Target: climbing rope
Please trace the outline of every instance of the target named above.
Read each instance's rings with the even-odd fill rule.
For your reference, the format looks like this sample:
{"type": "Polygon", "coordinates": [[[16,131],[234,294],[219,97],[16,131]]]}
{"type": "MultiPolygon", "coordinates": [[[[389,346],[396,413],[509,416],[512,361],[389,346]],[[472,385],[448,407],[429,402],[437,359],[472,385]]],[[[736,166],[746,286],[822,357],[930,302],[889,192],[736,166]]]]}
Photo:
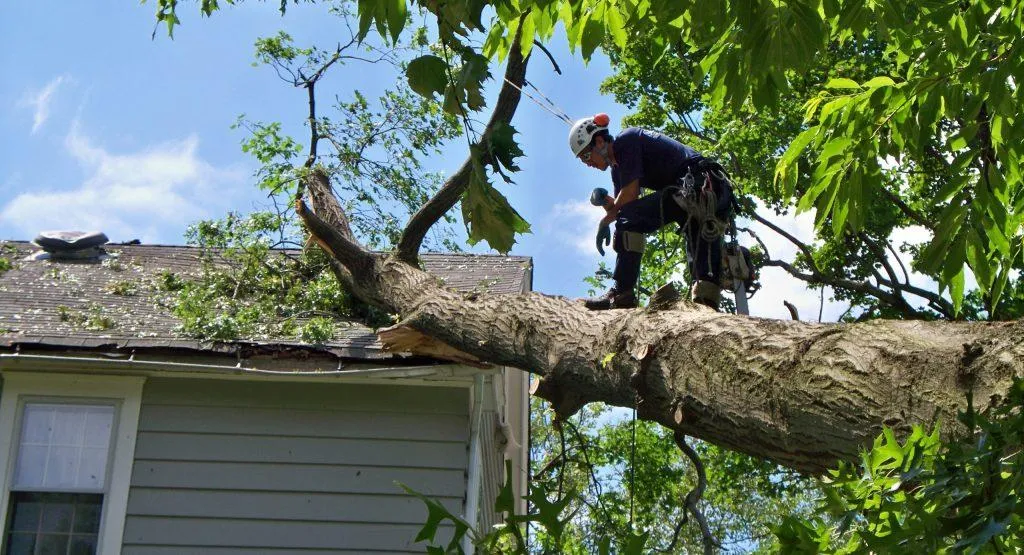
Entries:
{"type": "Polygon", "coordinates": [[[524,79],[524,83],[534,90],[540,96],[546,101],[546,103],[541,101],[518,85],[505,77],[504,81],[516,89],[522,94],[531,100],[536,104],[560,120],[570,125],[573,125],[573,120],[551,100],[541,92],[538,88],[528,81],[524,79]]]}

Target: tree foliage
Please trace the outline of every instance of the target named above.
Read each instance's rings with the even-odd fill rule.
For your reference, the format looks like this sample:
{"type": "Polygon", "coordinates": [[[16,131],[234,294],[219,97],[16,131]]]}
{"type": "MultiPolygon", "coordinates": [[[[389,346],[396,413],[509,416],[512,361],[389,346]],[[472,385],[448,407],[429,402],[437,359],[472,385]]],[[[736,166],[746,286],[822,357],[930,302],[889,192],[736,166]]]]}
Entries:
{"type": "MultiPolygon", "coordinates": [[[[803,104],[803,130],[787,145],[775,171],[776,198],[799,197],[798,210],[814,209],[819,227],[829,227],[837,239],[863,232],[877,200],[911,191],[938,216],[922,212],[919,219],[934,234],[921,256],[919,267],[937,277],[941,288],[948,290],[954,316],[961,313],[968,269],[977,279],[988,314],[998,314],[999,301],[1022,256],[1021,128],[1016,111],[1020,98],[1022,15],[1020,2],[894,2],[874,3],[834,0],[695,3],[640,0],[522,0],[516,2],[458,1],[418,3],[435,17],[444,57],[428,54],[409,63],[411,81],[425,94],[442,93],[449,113],[481,108],[480,83],[489,75],[484,57],[502,60],[513,47],[528,55],[535,39],[551,40],[557,23],[564,25],[569,45],[588,59],[605,40],[621,49],[644,36],[657,64],[676,57],[696,62],[690,70],[694,81],[706,84],[709,107],[774,112],[796,89],[811,93],[803,104]],[[874,53],[885,61],[815,83],[813,91],[803,88],[803,77],[837,48],[874,53]],[[904,180],[892,175],[892,162],[922,169],[927,158],[945,170],[943,182],[904,180]],[[487,34],[479,53],[468,39],[474,32],[487,34]],[[495,8],[488,26],[482,18],[487,6],[495,8]],[[804,152],[810,153],[811,164],[800,164],[804,152]],[[439,79],[436,69],[444,69],[447,79],[439,79]]],[[[492,244],[503,250],[512,244],[496,230],[502,226],[520,232],[526,228],[482,174],[474,173],[475,197],[489,209],[466,212],[474,237],[496,237],[492,244]]],[[[407,1],[358,2],[358,38],[363,40],[374,27],[381,36],[396,42],[409,21],[407,1]]],[[[158,19],[172,29],[178,22],[175,0],[157,0],[158,19]]],[[[200,9],[207,15],[218,9],[217,0],[204,0],[200,9]]]]}
{"type": "MultiPolygon", "coordinates": [[[[623,72],[606,86],[640,108],[633,120],[690,134],[706,150],[731,161],[761,205],[783,213],[813,211],[820,236],[814,245],[791,239],[801,251],[795,261],[767,260],[814,286],[832,286],[838,296],[862,308],[861,317],[952,318],[1013,318],[1020,317],[1024,211],[1020,164],[1022,132],[1019,116],[1024,10],[1021,2],[857,2],[849,0],[722,2],[708,3],[649,0],[387,1],[357,2],[355,40],[364,41],[373,29],[388,44],[397,44],[416,7],[435,16],[434,44],[405,65],[407,85],[433,106],[438,117],[458,120],[471,140],[465,185],[458,189],[468,236],[505,252],[529,227],[493,184],[495,174],[509,181],[519,152],[510,124],[474,129],[469,113],[483,108],[482,82],[490,77],[489,62],[531,53],[535,39],[548,42],[561,22],[570,45],[588,58],[604,44],[623,72]],[[907,269],[896,266],[892,232],[912,225],[922,227],[930,238],[923,247],[907,245],[915,269],[937,280],[938,293],[911,285],[907,269]],[[976,278],[977,291],[968,291],[969,276],[976,278]]],[[[982,430],[977,449],[938,445],[934,435],[917,430],[902,444],[889,432],[878,441],[859,472],[848,466],[836,473],[827,498],[839,521],[807,524],[790,519],[779,533],[783,547],[808,550],[904,547],[932,532],[935,549],[1004,549],[1016,546],[1016,467],[1003,467],[1021,441],[993,422],[1014,418],[1017,407],[969,421],[982,430]]],[[[298,150],[277,135],[273,125],[253,124],[254,136],[273,146],[249,145],[254,154],[266,153],[272,187],[306,175],[291,162],[298,150]]],[[[623,496],[596,492],[593,503],[617,506],[617,522],[590,508],[589,525],[602,527],[604,535],[579,536],[579,547],[607,551],[615,533],[627,550],[652,538],[622,535],[623,496]]],[[[283,38],[263,45],[267,58],[285,69],[302,55],[324,69],[341,58],[289,47],[283,38]]],[[[571,536],[558,516],[572,501],[537,497],[545,523],[556,545],[571,536]]],[[[598,436],[607,448],[599,461],[613,474],[623,468],[621,429],[598,436]]],[[[652,428],[640,427],[645,459],[678,474],[652,447],[667,443],[652,428]]],[[[649,506],[679,495],[671,481],[631,496],[649,506]]],[[[311,101],[312,161],[319,138],[337,134],[330,121],[315,117],[311,101]]],[[[172,30],[179,22],[175,0],[156,0],[158,18],[172,30]]],[[[371,179],[399,184],[408,176],[388,166],[371,179]]],[[[312,91],[316,79],[298,70],[292,83],[312,91]]],[[[755,490],[770,491],[776,478],[769,467],[755,490]]],[[[200,8],[207,16],[218,8],[217,0],[202,0],[200,8]]],[[[652,521],[650,533],[664,540],[665,532],[652,521]]],[[[364,175],[357,168],[342,182],[350,183],[364,175]]],[[[741,468],[752,461],[732,461],[721,468],[741,468]]],[[[426,199],[400,193],[397,202],[426,199]]],[[[746,205],[747,213],[756,219],[757,205],[746,205]]],[[[647,470],[630,462],[638,476],[647,470]]]]}
{"type": "Polygon", "coordinates": [[[819,513],[832,518],[787,519],[778,529],[781,551],[791,553],[943,552],[1000,553],[1020,551],[1024,529],[1019,492],[1024,482],[1021,447],[1024,422],[1024,384],[1017,381],[1005,401],[989,414],[978,414],[969,407],[959,418],[973,432],[966,440],[942,444],[937,424],[930,432],[919,426],[902,442],[888,428],[863,455],[859,465],[844,462],[826,478],[819,513]]]}

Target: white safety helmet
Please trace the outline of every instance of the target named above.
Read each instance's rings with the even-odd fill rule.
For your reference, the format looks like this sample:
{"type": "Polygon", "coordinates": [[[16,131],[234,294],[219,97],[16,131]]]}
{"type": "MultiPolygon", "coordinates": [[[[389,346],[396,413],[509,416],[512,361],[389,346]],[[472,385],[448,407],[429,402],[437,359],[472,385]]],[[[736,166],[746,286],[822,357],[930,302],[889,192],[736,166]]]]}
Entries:
{"type": "Polygon", "coordinates": [[[610,122],[610,118],[607,114],[601,113],[591,117],[577,120],[573,125],[570,131],[569,138],[569,144],[574,156],[578,157],[583,150],[588,147],[596,134],[607,129],[610,122]]]}

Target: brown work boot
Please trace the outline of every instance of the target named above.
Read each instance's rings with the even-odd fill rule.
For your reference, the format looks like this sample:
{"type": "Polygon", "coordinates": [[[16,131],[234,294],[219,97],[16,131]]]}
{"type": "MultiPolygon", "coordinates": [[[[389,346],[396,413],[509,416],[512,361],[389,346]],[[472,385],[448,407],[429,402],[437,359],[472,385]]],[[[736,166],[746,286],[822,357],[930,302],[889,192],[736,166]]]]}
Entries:
{"type": "Polygon", "coordinates": [[[620,309],[636,308],[638,304],[636,297],[633,291],[619,292],[614,287],[601,296],[584,299],[584,305],[591,310],[605,310],[613,308],[620,309]]]}

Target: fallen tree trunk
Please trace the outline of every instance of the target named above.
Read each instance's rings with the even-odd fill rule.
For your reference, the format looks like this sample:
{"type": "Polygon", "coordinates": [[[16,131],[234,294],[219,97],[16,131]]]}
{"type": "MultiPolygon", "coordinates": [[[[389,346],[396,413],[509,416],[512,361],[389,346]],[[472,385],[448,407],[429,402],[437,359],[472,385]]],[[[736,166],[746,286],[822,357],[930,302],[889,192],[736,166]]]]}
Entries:
{"type": "MultiPolygon", "coordinates": [[[[550,401],[560,417],[567,417],[591,401],[638,409],[638,416],[713,443],[813,474],[833,466],[837,459],[851,459],[886,425],[905,432],[912,424],[941,421],[947,434],[956,432],[956,412],[966,406],[968,394],[980,411],[997,403],[1024,369],[1024,322],[982,323],[879,320],[855,324],[815,324],[721,314],[682,300],[663,309],[589,311],[577,302],[536,293],[517,295],[482,294],[466,296],[447,290],[427,274],[394,258],[378,259],[357,284],[357,294],[400,315],[400,327],[415,330],[476,360],[519,368],[541,376],[536,394],[550,401]]],[[[384,330],[382,339],[405,335],[384,330]]]]}

